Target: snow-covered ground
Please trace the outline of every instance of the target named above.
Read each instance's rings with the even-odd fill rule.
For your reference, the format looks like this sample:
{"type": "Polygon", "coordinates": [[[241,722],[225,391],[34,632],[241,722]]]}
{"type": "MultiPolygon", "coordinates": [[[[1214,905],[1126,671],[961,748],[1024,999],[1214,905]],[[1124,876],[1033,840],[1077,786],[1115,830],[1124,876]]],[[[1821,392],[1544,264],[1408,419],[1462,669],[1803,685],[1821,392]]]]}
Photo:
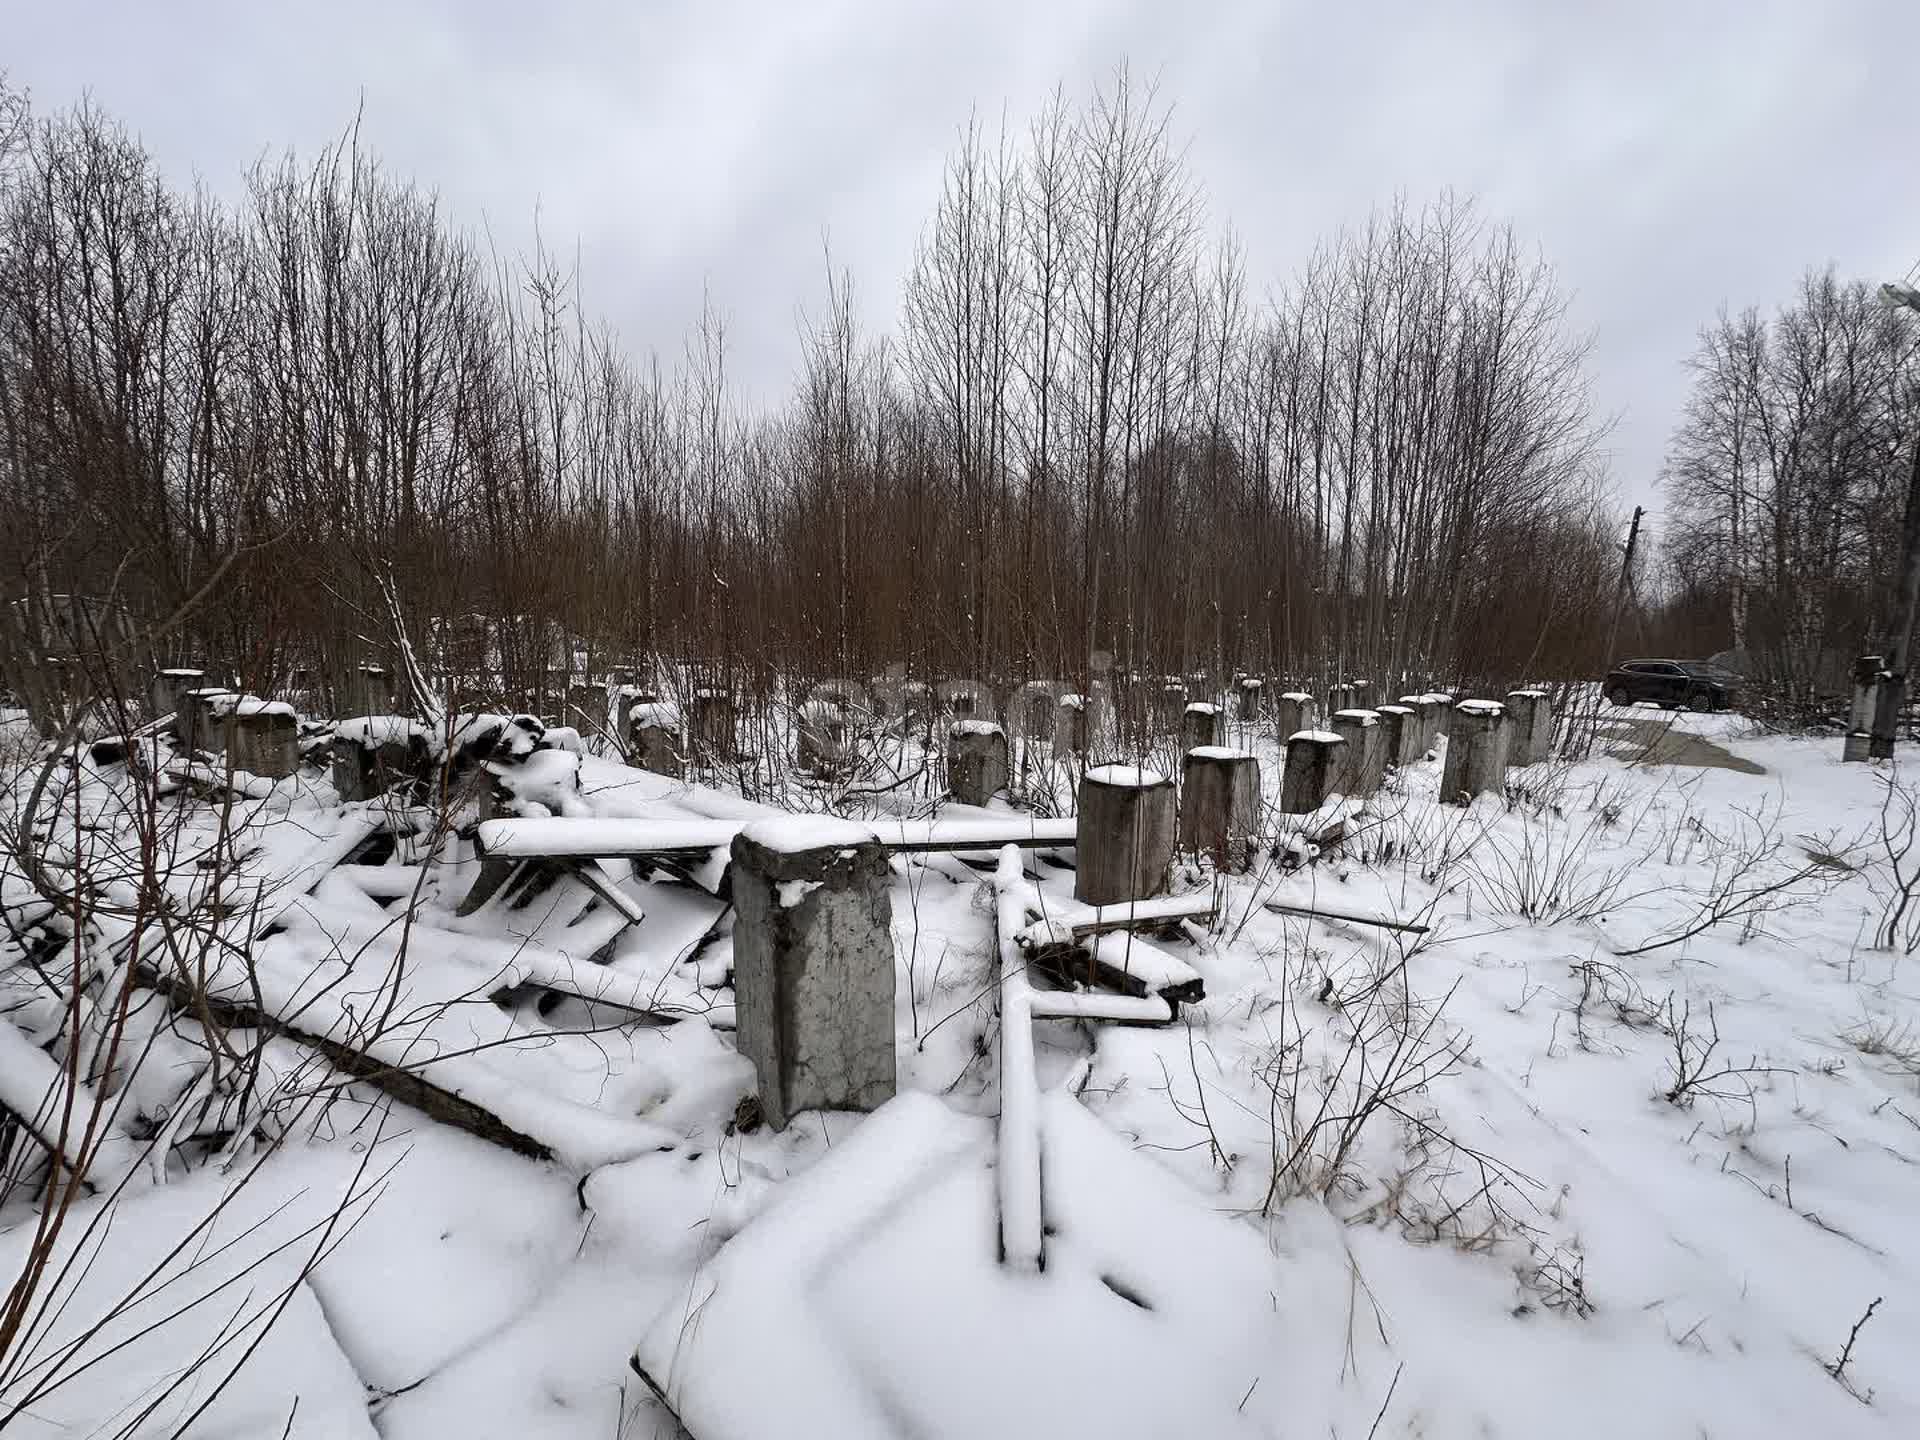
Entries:
{"type": "MultiPolygon", "coordinates": [[[[1840,762],[1838,742],[1753,737],[1737,716],[1680,716],[1672,725],[1747,764],[1636,765],[1647,737],[1616,729],[1593,760],[1513,771],[1508,801],[1441,807],[1435,759],[1404,770],[1316,865],[1225,879],[1183,863],[1175,889],[1218,888],[1217,921],[1164,944],[1205,977],[1207,997],[1165,1028],[1038,1021],[1047,1268],[1015,1275],[996,1263],[997,957],[990,873],[944,855],[895,860],[899,1099],[876,1115],[806,1114],[780,1135],[736,1122],[753,1071],[734,1051],[724,908],[695,887],[620,875],[647,915],[595,966],[610,912],[566,881],[526,910],[452,911],[478,869],[460,842],[444,841],[410,928],[395,925],[421,869],[415,849],[332,873],[251,952],[266,1001],[345,1034],[398,997],[389,1053],[551,1144],[545,1162],[472,1138],[353,1084],[263,1160],[203,1165],[76,1207],[67,1227],[81,1253],[39,1344],[46,1357],[151,1269],[145,1300],[75,1354],[105,1359],[13,1420],[21,1435],[117,1434],[168,1374],[214,1343],[237,1360],[273,1312],[279,1321],[194,1423],[194,1435],[637,1437],[676,1434],[674,1421],[629,1362],[635,1355],[700,1440],[769,1435],[1912,1436],[1920,1427],[1920,1014],[1919,917],[1887,948],[1876,936],[1894,886],[1882,804],[1920,776],[1840,762]],[[670,1024],[575,999],[544,1009],[489,1001],[498,983],[588,972],[626,998],[652,997],[670,1024]],[[1426,936],[1266,910],[1269,898],[1426,923],[1426,936]]],[[[583,808],[605,816],[747,819],[745,803],[589,758],[581,766],[583,808]]],[[[284,874],[348,821],[324,780],[283,786],[239,846],[284,874]]],[[[167,1434],[207,1398],[207,1385],[170,1397],[148,1429],[167,1434]]],[[[1041,859],[1031,873],[1044,894],[1071,896],[1072,872],[1041,859]]],[[[1272,737],[1232,734],[1261,754],[1268,801],[1280,783],[1272,737]]],[[[10,1273],[32,1237],[31,1217],[0,1236],[10,1273]]],[[[268,1051],[319,1089],[290,1041],[268,1051]]]]}

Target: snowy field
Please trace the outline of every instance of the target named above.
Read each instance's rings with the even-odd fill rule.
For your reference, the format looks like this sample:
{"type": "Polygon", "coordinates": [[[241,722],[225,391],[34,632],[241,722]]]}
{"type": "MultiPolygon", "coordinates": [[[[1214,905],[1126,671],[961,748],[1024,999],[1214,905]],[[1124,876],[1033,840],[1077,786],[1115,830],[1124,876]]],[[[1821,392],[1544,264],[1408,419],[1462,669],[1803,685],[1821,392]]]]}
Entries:
{"type": "MultiPolygon", "coordinates": [[[[174,1019],[149,995],[130,1029],[150,1053],[118,1115],[131,1137],[182,1116],[171,1162],[144,1162],[118,1197],[76,1203],[26,1351],[0,1389],[9,1434],[353,1437],[652,1437],[690,1431],[701,1440],[780,1436],[1915,1436],[1920,1413],[1920,902],[1901,912],[1919,777],[1839,760],[1839,742],[1752,736],[1738,717],[1609,712],[1595,759],[1513,771],[1507,801],[1440,807],[1436,758],[1402,770],[1316,864],[1228,878],[1183,862],[1175,891],[1215,890],[1215,921],[1157,942],[1203,975],[1207,995],[1167,1027],[1038,1022],[1046,1270],[1017,1276],[996,1263],[997,967],[991,857],[896,857],[893,892],[900,1097],[876,1115],[806,1114],[775,1135],[740,1109],[754,1073],[733,1047],[727,911],[698,886],[615,870],[638,926],[567,880],[527,907],[454,912],[479,871],[466,840],[434,834],[331,870],[372,824],[319,779],[285,783],[249,807],[227,843],[254,884],[311,891],[207,982],[470,1098],[553,1152],[543,1161],[456,1130],[343,1077],[287,1038],[263,1046],[286,1138],[269,1152],[208,1111],[174,1019]],[[1269,911],[1269,899],[1423,924],[1425,934],[1269,911]],[[1693,764],[1636,763],[1671,722],[1693,764]],[[166,1382],[207,1351],[219,1359],[169,1394],[166,1382]],[[545,982],[605,999],[535,1000],[545,982]]],[[[555,809],[636,818],[741,819],[761,812],[738,799],[588,757],[555,809]]],[[[0,1059],[9,1105],[63,1039],[31,976],[29,895],[12,876],[0,1059]]],[[[118,766],[69,787],[75,846],[111,845],[118,766]]],[[[173,856],[214,835],[217,807],[180,793],[173,856]]],[[[0,1215],[10,1275],[34,1239],[33,1209],[16,1195],[0,1215]]],[[[1031,872],[1043,895],[1071,897],[1073,872],[1043,854],[1031,872]]],[[[1281,778],[1272,737],[1233,735],[1260,753],[1269,803],[1281,778]]]]}

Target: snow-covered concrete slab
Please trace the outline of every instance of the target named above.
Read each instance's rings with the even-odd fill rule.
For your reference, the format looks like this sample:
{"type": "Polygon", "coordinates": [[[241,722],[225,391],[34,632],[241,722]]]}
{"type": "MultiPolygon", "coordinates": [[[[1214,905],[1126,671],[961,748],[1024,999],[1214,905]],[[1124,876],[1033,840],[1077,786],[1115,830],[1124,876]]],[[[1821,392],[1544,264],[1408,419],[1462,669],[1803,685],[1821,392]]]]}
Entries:
{"type": "Polygon", "coordinates": [[[1042,1098],[1048,1239],[1046,1270],[1022,1276],[997,1263],[991,1125],[924,1095],[903,1095],[874,1115],[729,1244],[645,1334],[635,1358],[697,1440],[739,1440],[775,1434],[874,1437],[1261,1435],[1285,1425],[1288,1335],[1275,1300],[1276,1264],[1253,1227],[1215,1211],[1064,1095],[1042,1098]]]}

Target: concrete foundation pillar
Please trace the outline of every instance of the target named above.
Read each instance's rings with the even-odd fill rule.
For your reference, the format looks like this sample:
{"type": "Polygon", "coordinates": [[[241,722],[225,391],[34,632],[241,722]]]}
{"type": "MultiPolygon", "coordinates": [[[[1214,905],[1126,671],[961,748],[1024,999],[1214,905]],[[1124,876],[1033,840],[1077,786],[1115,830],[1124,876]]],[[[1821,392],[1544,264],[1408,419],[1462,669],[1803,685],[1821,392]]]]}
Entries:
{"type": "Polygon", "coordinates": [[[610,704],[608,687],[600,684],[585,683],[571,685],[567,688],[565,709],[560,719],[561,724],[577,728],[590,737],[604,730],[608,724],[610,704]]]}
{"type": "Polygon", "coordinates": [[[656,701],[642,701],[631,706],[628,713],[627,748],[629,762],[649,772],[679,778],[684,777],[684,730],[678,705],[656,701]]]}
{"type": "Polygon", "coordinates": [[[926,682],[906,681],[900,685],[897,692],[901,709],[903,735],[930,735],[934,709],[931,691],[926,682]]]}
{"type": "Polygon", "coordinates": [[[234,698],[233,693],[222,687],[203,687],[183,692],[180,698],[184,713],[184,727],[176,724],[176,732],[183,747],[221,754],[225,747],[224,718],[225,708],[234,698]]]}
{"type": "Polygon", "coordinates": [[[1453,693],[1444,691],[1429,692],[1427,698],[1434,704],[1434,738],[1451,734],[1453,712],[1456,701],[1453,693]]]}
{"type": "Polygon", "coordinates": [[[1056,730],[1058,706],[1056,688],[1030,682],[1016,690],[1009,699],[1005,717],[1014,734],[1029,744],[1052,742],[1056,730]]]}
{"type": "Polygon", "coordinates": [[[175,717],[171,726],[176,739],[184,739],[182,732],[186,725],[181,700],[187,692],[204,687],[204,672],[196,669],[166,669],[155,673],[151,692],[152,714],[155,719],[171,714],[175,717]]]}
{"type": "Polygon", "coordinates": [[[873,1110],[895,1095],[895,958],[892,938],[889,853],[869,829],[829,817],[792,817],[756,822],[737,835],[732,845],[731,892],[735,908],[734,961],[737,1049],[754,1064],[764,1114],[774,1130],[783,1129],[795,1114],[810,1109],[873,1110]]]}
{"type": "Polygon", "coordinates": [[[1009,751],[1005,732],[994,722],[974,720],[957,722],[949,729],[947,745],[948,789],[953,798],[960,803],[984,807],[994,795],[1007,788],[1009,776],[1009,751]]]}
{"type": "Polygon", "coordinates": [[[1347,742],[1338,734],[1328,731],[1304,730],[1287,739],[1280,808],[1286,814],[1304,814],[1318,810],[1338,790],[1341,773],[1346,764],[1347,742]]]}
{"type": "Polygon", "coordinates": [[[1250,864],[1259,828],[1261,793],[1259,764],[1253,754],[1215,747],[1189,750],[1184,757],[1179,820],[1180,847],[1186,851],[1210,855],[1219,871],[1242,873],[1250,864]]]}
{"type": "Polygon", "coordinates": [[[1153,718],[1156,729],[1165,732],[1173,732],[1180,724],[1188,703],[1188,692],[1184,683],[1169,678],[1161,683],[1155,694],[1153,718]]]}
{"type": "Polygon", "coordinates": [[[1355,687],[1350,684],[1337,684],[1329,687],[1326,713],[1330,716],[1342,710],[1357,708],[1359,704],[1355,687]]]}
{"type": "Polygon", "coordinates": [[[1346,742],[1345,766],[1339,781],[1341,791],[1351,796],[1365,796],[1377,789],[1386,767],[1385,730],[1376,711],[1356,708],[1336,712],[1330,719],[1330,728],[1346,742]]]}
{"type": "Polygon", "coordinates": [[[1373,685],[1371,681],[1362,679],[1348,681],[1347,687],[1351,694],[1350,708],[1369,709],[1373,708],[1373,685]]]}
{"type": "Polygon", "coordinates": [[[1397,704],[1411,709],[1415,712],[1417,740],[1420,753],[1413,758],[1419,758],[1431,750],[1438,735],[1438,703],[1428,694],[1401,697],[1397,704]]]}
{"type": "Polygon", "coordinates": [[[1219,743],[1220,717],[1219,706],[1205,702],[1196,702],[1186,705],[1181,724],[1180,741],[1182,750],[1214,746],[1219,743]]]}
{"type": "Polygon", "coordinates": [[[378,665],[364,664],[357,667],[354,678],[354,685],[348,709],[349,715],[388,715],[393,709],[390,686],[386,670],[378,665]]]}
{"type": "Polygon", "coordinates": [[[290,705],[245,697],[237,702],[228,721],[228,761],[233,771],[243,771],[263,778],[278,779],[293,775],[299,767],[299,741],[298,718],[290,705]]]}
{"type": "Polygon", "coordinates": [[[1417,709],[1405,704],[1380,706],[1377,712],[1383,736],[1385,764],[1396,769],[1416,762],[1425,752],[1422,717],[1417,709]]]}
{"type": "Polygon", "coordinates": [[[1843,763],[1865,762],[1872,758],[1872,733],[1885,659],[1878,654],[1859,657],[1854,666],[1852,698],[1847,729],[1843,742],[1843,763]]]}
{"type": "Polygon", "coordinates": [[[1089,709],[1085,695],[1070,694],[1062,697],[1057,708],[1054,738],[1056,753],[1063,744],[1072,754],[1083,756],[1089,751],[1089,709]]]}
{"type": "Polygon", "coordinates": [[[847,709],[828,700],[812,700],[802,706],[796,738],[796,762],[803,769],[830,770],[845,762],[849,751],[851,720],[847,709]]]}
{"type": "Polygon", "coordinates": [[[1107,765],[1089,769],[1078,786],[1077,844],[1075,896],[1085,904],[1105,904],[1152,897],[1165,891],[1175,840],[1175,796],[1173,784],[1155,772],[1128,765],[1107,765]]]}
{"type": "Polygon", "coordinates": [[[431,763],[426,730],[403,717],[371,716],[342,721],[330,746],[333,784],[342,801],[361,801],[375,798],[398,786],[412,793],[425,786],[438,784],[437,768],[431,763]]]}
{"type": "Polygon", "coordinates": [[[1503,794],[1511,726],[1504,706],[1495,701],[1467,700],[1453,707],[1439,797],[1447,803],[1467,804],[1478,794],[1503,794]]]}
{"type": "Polygon", "coordinates": [[[1553,726],[1550,699],[1545,691],[1528,689],[1509,692],[1506,702],[1510,728],[1508,764],[1512,766],[1529,766],[1541,763],[1550,758],[1553,726]]]}
{"type": "Polygon", "coordinates": [[[737,709],[733,696],[724,690],[705,688],[695,691],[688,703],[687,728],[695,757],[703,763],[727,762],[737,758],[737,709]]]}
{"type": "Polygon", "coordinates": [[[1316,716],[1315,701],[1311,695],[1301,691],[1289,691],[1278,696],[1274,704],[1276,732],[1283,743],[1289,737],[1304,730],[1312,728],[1316,716]]]}
{"type": "Polygon", "coordinates": [[[1256,724],[1260,717],[1263,682],[1256,677],[1244,677],[1239,680],[1237,688],[1238,698],[1237,721],[1244,725],[1256,724]]]}

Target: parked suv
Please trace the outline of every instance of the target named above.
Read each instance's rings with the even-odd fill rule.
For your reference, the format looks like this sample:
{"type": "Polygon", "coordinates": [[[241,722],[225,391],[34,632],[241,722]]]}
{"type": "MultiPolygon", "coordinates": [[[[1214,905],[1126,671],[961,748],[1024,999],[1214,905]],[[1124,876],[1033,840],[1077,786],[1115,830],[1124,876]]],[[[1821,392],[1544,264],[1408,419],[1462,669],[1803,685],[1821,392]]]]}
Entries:
{"type": "Polygon", "coordinates": [[[1626,706],[1641,702],[1654,702],[1667,709],[1685,707],[1694,711],[1717,711],[1730,707],[1737,693],[1737,677],[1708,663],[1665,660],[1633,660],[1621,663],[1606,676],[1603,689],[1606,699],[1616,706],[1626,706]]]}

